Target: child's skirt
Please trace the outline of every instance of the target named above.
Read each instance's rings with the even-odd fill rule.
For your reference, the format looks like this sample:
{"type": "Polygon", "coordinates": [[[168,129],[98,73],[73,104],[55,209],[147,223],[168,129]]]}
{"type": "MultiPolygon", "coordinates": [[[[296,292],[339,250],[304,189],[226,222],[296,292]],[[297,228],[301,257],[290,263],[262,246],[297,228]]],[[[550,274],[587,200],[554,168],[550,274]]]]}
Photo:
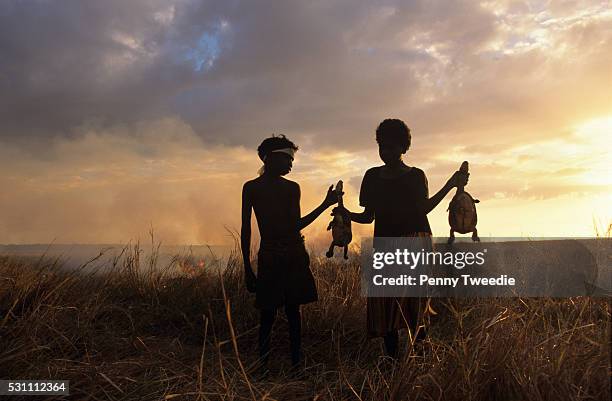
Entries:
{"type": "Polygon", "coordinates": [[[255,306],[260,309],[277,308],[287,304],[291,305],[304,304],[316,301],[318,297],[315,281],[310,269],[310,259],[305,247],[303,237],[293,240],[261,241],[258,254],[257,271],[256,296],[255,306]]]}
{"type": "MultiPolygon", "coordinates": [[[[372,338],[384,336],[385,334],[407,328],[411,330],[414,335],[427,310],[431,310],[427,298],[390,297],[367,298],[367,313],[366,317],[368,337],[372,338]]],[[[431,234],[426,232],[418,232],[405,236],[410,237],[429,237],[431,249],[433,249],[433,244],[431,241],[431,234]]]]}

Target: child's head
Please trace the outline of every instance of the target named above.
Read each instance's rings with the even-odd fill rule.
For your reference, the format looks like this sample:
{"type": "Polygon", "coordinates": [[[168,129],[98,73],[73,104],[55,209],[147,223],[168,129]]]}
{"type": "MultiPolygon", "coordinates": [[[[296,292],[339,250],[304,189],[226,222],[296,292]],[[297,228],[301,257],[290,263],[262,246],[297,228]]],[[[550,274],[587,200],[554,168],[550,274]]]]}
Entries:
{"type": "Polygon", "coordinates": [[[379,146],[379,154],[382,160],[387,164],[393,163],[401,159],[401,155],[405,153],[410,148],[411,138],[410,130],[402,120],[396,119],[386,119],[381,122],[376,130],[376,140],[379,146]]]}
{"type": "Polygon", "coordinates": [[[293,161],[293,153],[298,150],[297,146],[283,135],[276,136],[272,135],[271,137],[267,138],[261,143],[257,149],[259,157],[264,163],[266,173],[273,175],[285,175],[291,170],[293,161]]]}

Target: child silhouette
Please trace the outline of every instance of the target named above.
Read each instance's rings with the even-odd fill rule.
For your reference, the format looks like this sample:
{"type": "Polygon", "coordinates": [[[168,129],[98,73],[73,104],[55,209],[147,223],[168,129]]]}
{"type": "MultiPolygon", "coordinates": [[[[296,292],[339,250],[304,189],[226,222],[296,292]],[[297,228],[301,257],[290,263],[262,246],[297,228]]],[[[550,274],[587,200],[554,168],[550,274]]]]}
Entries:
{"type": "MultiPolygon", "coordinates": [[[[351,220],[357,223],[368,224],[374,222],[374,237],[431,237],[432,232],[426,215],[437,206],[453,187],[467,185],[468,174],[457,171],[433,197],[429,198],[427,178],[420,168],[408,166],[403,162],[402,157],[410,147],[411,139],[410,131],[404,122],[398,119],[386,119],[380,123],[376,131],[376,139],[379,149],[379,155],[384,165],[367,169],[362,181],[359,198],[360,205],[366,209],[361,213],[350,213],[351,220]]],[[[425,308],[423,300],[419,298],[388,298],[367,298],[367,328],[369,337],[384,337],[387,355],[397,357],[398,330],[406,327],[406,320],[411,331],[418,341],[424,337],[424,331],[419,323],[425,308]]]]}
{"type": "Polygon", "coordinates": [[[264,163],[259,177],[245,183],[242,192],[242,215],[241,244],[245,273],[245,280],[248,291],[256,293],[255,306],[260,309],[259,352],[264,367],[268,360],[271,332],[278,307],[284,307],[289,325],[291,360],[294,367],[300,363],[301,335],[300,305],[312,302],[317,300],[317,292],[314,279],[309,267],[309,259],[300,230],[312,223],[323,211],[337,202],[337,195],[331,185],[323,202],[310,213],[302,217],[300,211],[300,188],[298,184],[283,177],[291,171],[293,160],[293,156],[299,147],[282,135],[265,139],[258,148],[258,155],[264,163]],[[261,238],[258,254],[258,268],[256,277],[251,266],[250,252],[251,230],[251,210],[254,210],[261,238]]]}

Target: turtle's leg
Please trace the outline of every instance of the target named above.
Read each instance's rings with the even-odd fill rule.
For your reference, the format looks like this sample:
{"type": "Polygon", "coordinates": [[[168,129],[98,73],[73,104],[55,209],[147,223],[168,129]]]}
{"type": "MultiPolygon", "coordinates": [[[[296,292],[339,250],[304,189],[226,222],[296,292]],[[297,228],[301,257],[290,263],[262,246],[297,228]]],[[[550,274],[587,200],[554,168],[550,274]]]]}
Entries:
{"type": "Polygon", "coordinates": [[[455,240],[454,231],[451,227],[450,231],[450,235],[447,243],[450,245],[453,244],[454,240],[455,240]]]}
{"type": "Polygon", "coordinates": [[[326,253],[326,257],[330,258],[333,257],[334,249],[334,242],[332,241],[328,250],[326,253]]]}
{"type": "Polygon", "coordinates": [[[345,245],[344,248],[344,259],[348,259],[348,245],[345,245]]]}
{"type": "Polygon", "coordinates": [[[472,235],[472,238],[473,242],[480,242],[480,238],[478,237],[477,230],[475,227],[472,235]]]}

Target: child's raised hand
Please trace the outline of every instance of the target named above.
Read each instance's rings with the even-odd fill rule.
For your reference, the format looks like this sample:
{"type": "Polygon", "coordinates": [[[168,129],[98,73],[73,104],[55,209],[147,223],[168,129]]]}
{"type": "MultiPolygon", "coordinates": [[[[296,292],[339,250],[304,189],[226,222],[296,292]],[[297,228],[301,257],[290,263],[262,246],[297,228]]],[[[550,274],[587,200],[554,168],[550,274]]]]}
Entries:
{"type": "Polygon", "coordinates": [[[339,194],[333,189],[333,185],[331,185],[328,190],[325,199],[324,198],[323,204],[324,204],[326,208],[337,203],[338,201],[338,197],[344,194],[344,191],[339,194]]]}
{"type": "Polygon", "coordinates": [[[459,187],[463,187],[467,185],[469,178],[469,173],[468,173],[461,171],[456,171],[450,178],[445,185],[449,188],[459,187]]]}

